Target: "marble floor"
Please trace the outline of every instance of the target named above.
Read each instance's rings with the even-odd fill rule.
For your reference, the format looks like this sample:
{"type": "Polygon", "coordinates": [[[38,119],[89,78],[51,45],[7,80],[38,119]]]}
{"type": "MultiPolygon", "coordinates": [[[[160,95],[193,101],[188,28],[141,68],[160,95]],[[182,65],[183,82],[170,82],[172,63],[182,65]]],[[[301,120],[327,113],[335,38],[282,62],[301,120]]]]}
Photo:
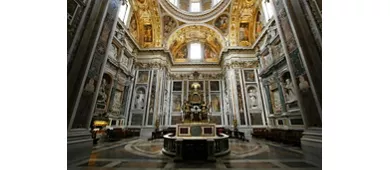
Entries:
{"type": "Polygon", "coordinates": [[[114,142],[99,143],[94,147],[89,160],[85,160],[74,165],[69,166],[68,169],[108,169],[106,170],[121,169],[148,169],[152,170],[157,169],[240,169],[244,170],[255,169],[297,169],[301,170],[312,169],[320,169],[322,168],[304,160],[302,152],[300,148],[288,146],[257,139],[252,139],[248,142],[241,141],[236,139],[229,139],[231,151],[229,155],[217,158],[217,162],[202,162],[198,161],[182,162],[173,162],[172,158],[164,155],[161,151],[163,144],[163,139],[159,139],[151,141],[145,139],[135,138],[129,138],[114,142]]]}

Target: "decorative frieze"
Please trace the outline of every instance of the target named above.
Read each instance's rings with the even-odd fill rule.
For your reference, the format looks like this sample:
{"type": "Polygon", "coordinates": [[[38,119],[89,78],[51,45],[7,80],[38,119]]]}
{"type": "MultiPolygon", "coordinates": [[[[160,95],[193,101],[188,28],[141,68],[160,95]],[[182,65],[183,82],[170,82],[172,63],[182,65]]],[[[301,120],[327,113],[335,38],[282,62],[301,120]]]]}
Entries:
{"type": "Polygon", "coordinates": [[[197,77],[196,75],[195,77],[194,73],[170,73],[169,75],[170,79],[175,80],[208,80],[213,79],[211,80],[221,79],[223,78],[223,74],[221,73],[198,73],[197,77]]]}
{"type": "Polygon", "coordinates": [[[224,69],[242,68],[257,68],[259,65],[259,61],[255,60],[256,61],[235,61],[228,63],[227,62],[224,66],[224,69]]]}
{"type": "Polygon", "coordinates": [[[154,62],[148,63],[136,62],[135,66],[139,69],[147,69],[145,68],[151,69],[149,68],[156,69],[170,69],[170,65],[166,62],[154,62]]]}

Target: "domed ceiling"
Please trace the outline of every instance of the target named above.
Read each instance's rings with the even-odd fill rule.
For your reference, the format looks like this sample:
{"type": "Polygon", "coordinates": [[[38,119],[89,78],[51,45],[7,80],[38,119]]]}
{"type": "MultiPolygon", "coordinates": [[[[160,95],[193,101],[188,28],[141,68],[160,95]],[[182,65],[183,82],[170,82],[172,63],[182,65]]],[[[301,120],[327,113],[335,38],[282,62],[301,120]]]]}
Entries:
{"type": "Polygon", "coordinates": [[[210,7],[211,0],[176,0],[177,7],[168,0],[151,1],[147,0],[129,0],[132,6],[132,10],[129,31],[139,46],[145,49],[156,48],[162,48],[170,53],[171,61],[175,64],[191,64],[191,61],[187,59],[187,44],[194,41],[201,42],[204,46],[203,50],[204,55],[203,64],[219,64],[222,52],[230,48],[238,48],[251,47],[262,31],[264,20],[261,10],[260,0],[222,0],[210,7]],[[201,2],[203,11],[194,13],[183,10],[193,1],[201,2]]]}

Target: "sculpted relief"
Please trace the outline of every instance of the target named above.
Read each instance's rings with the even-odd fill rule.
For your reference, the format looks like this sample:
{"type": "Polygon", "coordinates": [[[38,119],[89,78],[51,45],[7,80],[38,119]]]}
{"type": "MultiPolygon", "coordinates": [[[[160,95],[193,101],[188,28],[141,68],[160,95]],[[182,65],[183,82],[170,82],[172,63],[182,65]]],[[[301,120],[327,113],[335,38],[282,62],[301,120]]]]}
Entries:
{"type": "Polygon", "coordinates": [[[258,101],[257,90],[253,87],[249,87],[251,88],[248,88],[249,105],[249,108],[252,109],[256,109],[260,108],[258,106],[258,101]]]}
{"type": "Polygon", "coordinates": [[[136,92],[134,107],[134,109],[144,109],[145,105],[145,89],[143,88],[139,88],[136,92]]]}

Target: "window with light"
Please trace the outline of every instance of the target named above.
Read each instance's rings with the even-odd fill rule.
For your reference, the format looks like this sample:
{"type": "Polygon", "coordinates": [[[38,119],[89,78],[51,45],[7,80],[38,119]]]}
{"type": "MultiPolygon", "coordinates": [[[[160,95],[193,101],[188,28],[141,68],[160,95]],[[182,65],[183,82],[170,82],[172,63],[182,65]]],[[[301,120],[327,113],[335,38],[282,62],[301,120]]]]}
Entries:
{"type": "Polygon", "coordinates": [[[173,5],[178,6],[178,1],[180,0],[169,0],[173,5]]]}
{"type": "Polygon", "coordinates": [[[271,3],[269,0],[263,0],[262,4],[264,12],[265,18],[266,22],[267,21],[272,18],[273,14],[273,11],[271,3]]]}
{"type": "Polygon", "coordinates": [[[128,1],[126,1],[126,4],[122,4],[122,6],[120,8],[118,16],[121,21],[126,25],[128,25],[129,14],[130,12],[131,7],[128,1]]]}
{"type": "Polygon", "coordinates": [[[214,6],[220,2],[220,0],[212,0],[212,6],[214,6]]]}
{"type": "Polygon", "coordinates": [[[190,60],[195,61],[200,61],[202,58],[202,48],[201,43],[197,42],[192,42],[194,43],[189,44],[189,55],[188,55],[190,60]]]}
{"type": "Polygon", "coordinates": [[[190,12],[201,12],[201,2],[199,1],[195,2],[191,2],[190,5],[190,12]]]}

